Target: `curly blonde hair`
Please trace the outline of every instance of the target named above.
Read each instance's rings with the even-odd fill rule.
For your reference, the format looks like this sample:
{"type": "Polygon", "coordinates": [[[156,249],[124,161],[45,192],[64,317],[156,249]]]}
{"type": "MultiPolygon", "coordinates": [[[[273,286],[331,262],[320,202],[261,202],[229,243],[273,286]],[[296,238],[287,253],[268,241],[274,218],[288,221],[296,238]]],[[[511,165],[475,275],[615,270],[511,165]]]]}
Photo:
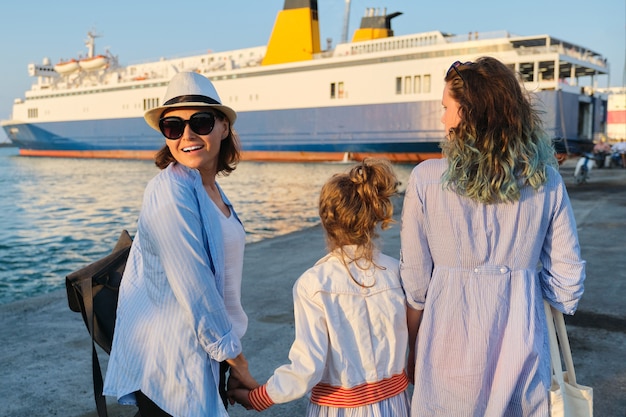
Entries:
{"type": "Polygon", "coordinates": [[[452,98],[459,103],[460,124],[448,132],[449,138],[441,143],[442,152],[448,161],[448,167],[444,175],[444,182],[449,189],[482,203],[514,202],[520,199],[520,188],[528,184],[536,190],[547,181],[546,167],[558,166],[551,140],[543,130],[539,112],[533,107],[530,97],[521,84],[513,70],[494,58],[484,56],[476,61],[451,67],[445,78],[452,98]]]}
{"type": "Polygon", "coordinates": [[[397,178],[390,163],[386,160],[367,158],[357,165],[351,168],[349,172],[335,175],[325,183],[321,190],[319,204],[319,214],[326,233],[329,250],[339,249],[345,259],[346,255],[342,248],[349,245],[357,245],[357,251],[351,261],[363,259],[368,263],[373,263],[373,254],[375,246],[373,240],[378,237],[376,228],[379,224],[382,230],[389,228],[393,222],[393,203],[390,198],[397,192],[397,178]]]}

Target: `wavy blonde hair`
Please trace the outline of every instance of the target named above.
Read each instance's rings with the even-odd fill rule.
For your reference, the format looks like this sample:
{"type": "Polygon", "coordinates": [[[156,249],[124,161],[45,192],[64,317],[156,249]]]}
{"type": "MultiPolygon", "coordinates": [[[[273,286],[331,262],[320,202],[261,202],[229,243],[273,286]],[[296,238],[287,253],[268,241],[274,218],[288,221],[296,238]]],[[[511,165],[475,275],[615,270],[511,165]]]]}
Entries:
{"type": "Polygon", "coordinates": [[[521,186],[530,185],[536,190],[547,181],[546,167],[558,165],[551,141],[544,131],[538,110],[533,107],[529,94],[523,88],[514,71],[496,59],[489,57],[481,57],[476,62],[462,64],[449,71],[445,78],[452,98],[459,103],[460,124],[448,132],[449,139],[441,143],[443,153],[448,161],[448,167],[444,175],[444,182],[449,189],[482,203],[513,202],[519,200],[521,186]]]}
{"type": "Polygon", "coordinates": [[[339,249],[343,257],[344,263],[347,255],[342,248],[349,245],[357,245],[357,250],[354,256],[350,261],[364,260],[369,264],[373,263],[373,254],[375,246],[373,241],[378,235],[376,228],[379,224],[382,230],[389,228],[393,222],[393,203],[390,198],[397,192],[397,178],[390,163],[386,160],[369,158],[350,169],[349,173],[337,174],[325,183],[321,190],[319,204],[319,214],[326,233],[329,250],[339,249]]]}

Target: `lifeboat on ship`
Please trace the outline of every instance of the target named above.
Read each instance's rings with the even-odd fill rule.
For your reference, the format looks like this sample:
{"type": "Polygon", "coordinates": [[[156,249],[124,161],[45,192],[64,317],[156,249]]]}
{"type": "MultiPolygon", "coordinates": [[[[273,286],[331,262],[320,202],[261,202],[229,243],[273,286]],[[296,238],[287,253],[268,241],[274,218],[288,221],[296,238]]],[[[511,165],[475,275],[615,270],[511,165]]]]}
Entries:
{"type": "Polygon", "coordinates": [[[71,59],[66,61],[62,61],[54,65],[54,70],[58,73],[64,75],[72,73],[80,69],[79,63],[76,59],[71,59]]]}
{"type": "Polygon", "coordinates": [[[86,71],[94,71],[105,68],[108,63],[108,58],[103,55],[96,55],[96,56],[84,58],[77,62],[81,68],[86,71]]]}

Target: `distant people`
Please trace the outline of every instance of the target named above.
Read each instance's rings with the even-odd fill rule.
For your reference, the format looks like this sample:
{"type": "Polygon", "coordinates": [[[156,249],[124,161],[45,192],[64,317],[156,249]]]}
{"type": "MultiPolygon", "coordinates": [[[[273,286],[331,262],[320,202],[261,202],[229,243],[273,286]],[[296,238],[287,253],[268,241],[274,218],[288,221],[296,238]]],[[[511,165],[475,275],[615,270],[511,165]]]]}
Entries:
{"type": "Polygon", "coordinates": [[[279,367],[265,384],[253,390],[235,389],[229,391],[229,396],[246,407],[261,411],[275,404],[288,402],[311,394],[306,416],[362,416],[399,417],[408,416],[409,400],[407,392],[408,380],[405,371],[408,336],[407,332],[405,296],[401,287],[397,260],[381,253],[375,246],[374,239],[377,235],[377,226],[386,229],[392,223],[393,205],[390,199],[396,191],[397,180],[389,163],[381,160],[366,160],[351,169],[349,173],[334,176],[322,187],[319,205],[319,213],[327,238],[329,253],[301,276],[294,285],[295,339],[289,353],[291,363],[279,367]]]}
{"type": "Polygon", "coordinates": [[[414,168],[407,186],[402,214],[400,271],[408,303],[409,343],[409,376],[414,383],[411,416],[549,416],[550,361],[543,298],[564,313],[573,315],[583,291],[586,264],[581,258],[576,225],[566,188],[559,173],[550,140],[542,130],[540,120],[512,70],[494,58],[484,57],[474,62],[455,62],[447,71],[442,101],[446,138],[442,143],[443,159],[427,160],[414,168]]]}
{"type": "Polygon", "coordinates": [[[621,164],[622,168],[626,168],[626,142],[616,142],[612,147],[612,151],[617,153],[620,155],[621,159],[621,164]]]}
{"type": "Polygon", "coordinates": [[[598,154],[605,154],[611,152],[611,145],[604,140],[598,141],[600,142],[595,143],[593,149],[593,153],[598,154]]]}
{"type": "Polygon", "coordinates": [[[216,181],[216,175],[227,175],[234,170],[240,155],[239,141],[232,127],[236,119],[235,111],[223,105],[211,81],[195,72],[181,72],[170,80],[162,106],[145,112],[145,122],[165,136],[165,146],[156,154],[155,163],[162,171],[147,185],[135,235],[120,291],[115,334],[103,394],[117,397],[120,404],[136,404],[142,416],[226,416],[226,371],[230,367],[231,383],[251,387],[259,385],[251,376],[242,350],[241,339],[246,332],[248,320],[240,301],[245,235],[244,229],[231,204],[216,181]]]}
{"type": "Polygon", "coordinates": [[[601,168],[605,166],[609,166],[610,162],[611,147],[609,143],[604,139],[602,139],[594,144],[593,151],[593,155],[598,168],[601,168]]]}

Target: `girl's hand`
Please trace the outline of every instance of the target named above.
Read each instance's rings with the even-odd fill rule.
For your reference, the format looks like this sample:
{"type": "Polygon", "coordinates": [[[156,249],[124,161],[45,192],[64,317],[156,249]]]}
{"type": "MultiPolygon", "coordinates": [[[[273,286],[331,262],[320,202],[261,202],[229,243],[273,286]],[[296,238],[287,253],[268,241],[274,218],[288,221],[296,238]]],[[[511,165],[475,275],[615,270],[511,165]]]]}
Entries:
{"type": "Polygon", "coordinates": [[[235,381],[238,381],[237,387],[242,387],[251,390],[259,386],[260,385],[252,376],[249,371],[248,367],[248,363],[242,352],[237,357],[233,359],[229,359],[226,361],[230,366],[230,378],[234,378],[235,381]]]}
{"type": "Polygon", "coordinates": [[[237,388],[233,389],[229,389],[227,393],[229,401],[232,406],[235,402],[241,404],[245,409],[249,410],[253,409],[249,401],[248,397],[250,390],[243,388],[237,388]]]}

